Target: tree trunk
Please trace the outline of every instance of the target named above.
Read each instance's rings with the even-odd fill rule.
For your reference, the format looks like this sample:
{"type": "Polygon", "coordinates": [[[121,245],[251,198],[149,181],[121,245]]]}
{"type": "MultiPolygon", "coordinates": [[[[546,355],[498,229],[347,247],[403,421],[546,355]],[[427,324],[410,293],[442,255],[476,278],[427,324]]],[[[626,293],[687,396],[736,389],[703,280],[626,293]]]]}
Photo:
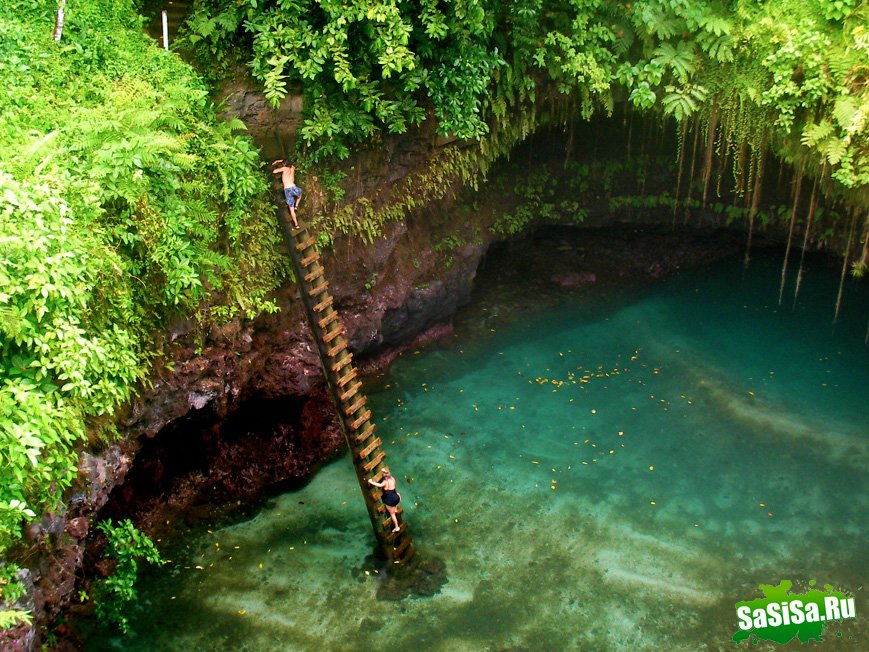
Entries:
{"type": "Polygon", "coordinates": [[[633,114],[630,110],[630,105],[626,102],[625,107],[625,116],[624,121],[627,122],[627,133],[626,156],[627,161],[631,161],[632,136],[633,118],[633,114]]]}
{"type": "Polygon", "coordinates": [[[65,22],[65,10],[66,0],[59,0],[56,16],[56,22],[53,34],[54,41],[58,42],[62,39],[62,34],[65,22]]]}

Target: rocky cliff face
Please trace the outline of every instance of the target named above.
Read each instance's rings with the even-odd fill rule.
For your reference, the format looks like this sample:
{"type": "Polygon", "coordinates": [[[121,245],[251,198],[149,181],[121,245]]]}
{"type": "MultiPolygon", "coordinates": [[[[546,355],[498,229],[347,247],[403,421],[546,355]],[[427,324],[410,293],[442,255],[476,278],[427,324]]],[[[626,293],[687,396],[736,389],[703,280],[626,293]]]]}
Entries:
{"type": "MultiPolygon", "coordinates": [[[[66,508],[30,528],[28,542],[33,563],[23,579],[31,589],[23,607],[31,610],[37,623],[51,623],[71,602],[77,578],[101,573],[90,525],[95,519],[132,517],[139,526],[158,538],[180,521],[206,519],[254,501],[270,488],[297,485],[308,480],[318,467],[342,451],[344,443],[325,388],[322,371],[295,286],[287,285],[277,293],[280,312],[250,321],[238,320],[203,334],[191,320],[180,320],[164,335],[169,359],[153,371],[151,387],[145,389],[115,418],[123,439],[105,448],[84,451],[80,459],[78,488],[68,499],[66,508]]],[[[341,312],[354,354],[368,373],[384,365],[405,346],[449,330],[449,322],[457,307],[468,298],[477,265],[488,244],[481,240],[452,253],[449,268],[444,269],[442,257],[433,251],[425,210],[404,222],[390,224],[384,236],[371,245],[340,238],[322,258],[336,307],[341,312]]],[[[273,132],[280,126],[283,140],[290,140],[298,118],[298,102],[290,99],[277,115],[263,110],[264,102],[243,89],[235,97],[236,109],[267,152],[274,149],[273,132]]],[[[379,161],[371,151],[363,154],[370,172],[354,191],[356,196],[400,178],[433,151],[432,140],[424,138],[389,144],[387,154],[402,149],[402,164],[397,166],[388,154],[379,161]]],[[[37,649],[38,635],[23,629],[8,639],[9,649],[37,649]]],[[[438,205],[439,222],[444,222],[445,205],[438,205]]]]}
{"type": "MultiPolygon", "coordinates": [[[[238,320],[203,334],[192,321],[179,320],[165,334],[168,363],[154,370],[151,384],[115,418],[123,439],[111,446],[82,453],[78,487],[62,512],[47,517],[28,532],[33,564],[25,579],[32,587],[29,605],[37,622],[48,623],[71,604],[77,576],[87,578],[109,570],[98,562],[99,539],[88,532],[95,518],[131,518],[151,535],[160,539],[180,523],[199,522],[252,503],[266,491],[305,483],[323,463],[340,453],[344,445],[325,386],[321,369],[294,284],[285,286],[275,296],[281,312],[250,321],[238,320]]],[[[455,310],[469,298],[478,265],[495,238],[488,228],[505,203],[505,194],[496,189],[490,198],[480,197],[472,210],[457,210],[450,199],[419,209],[401,222],[390,222],[383,236],[370,245],[340,237],[321,258],[356,359],[368,374],[384,366],[403,349],[448,332],[455,310]]],[[[445,144],[430,134],[418,133],[389,139],[377,150],[364,150],[347,167],[367,172],[352,180],[347,199],[375,195],[421,166],[445,144]]],[[[291,143],[298,120],[299,100],[290,98],[278,112],[266,111],[264,101],[249,89],[227,88],[227,103],[246,123],[268,159],[278,156],[277,142],[291,143]]],[[[649,243],[643,254],[629,253],[630,263],[620,263],[619,271],[656,278],[709,249],[708,243],[678,256],[662,256],[674,246],[649,243]]],[[[561,285],[590,284],[608,276],[566,256],[559,267],[549,256],[539,269],[542,280],[561,285]]],[[[587,216],[587,224],[601,225],[613,220],[603,202],[587,216]]],[[[33,631],[17,637],[17,649],[36,649],[33,631]]],[[[616,242],[606,260],[615,260],[622,245],[616,242]]]]}

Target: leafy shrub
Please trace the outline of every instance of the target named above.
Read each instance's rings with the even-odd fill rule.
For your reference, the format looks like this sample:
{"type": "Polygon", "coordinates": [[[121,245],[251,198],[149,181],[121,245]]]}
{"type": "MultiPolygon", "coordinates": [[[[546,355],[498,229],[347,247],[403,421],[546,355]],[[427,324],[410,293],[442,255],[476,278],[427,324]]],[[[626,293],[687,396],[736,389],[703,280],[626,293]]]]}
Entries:
{"type": "Polygon", "coordinates": [[[135,585],[138,575],[139,562],[144,561],[151,564],[162,564],[163,560],[153,543],[146,535],[137,529],[128,518],[115,525],[109,520],[100,523],[97,527],[107,536],[108,542],[105,556],[116,561],[115,571],[108,577],[94,582],[93,594],[96,614],[100,620],[116,626],[125,634],[129,629],[129,622],[125,612],[127,607],[137,596],[135,585]]]}
{"type": "Polygon", "coordinates": [[[145,379],[156,354],[153,335],[176,315],[194,315],[205,320],[228,319],[239,313],[249,316],[277,308],[267,298],[286,270],[278,249],[279,235],[256,148],[241,134],[239,121],[220,122],[203,81],[176,55],[164,52],[143,31],[135,0],[88,0],[68,4],[66,25],[59,45],[51,39],[55,5],[21,0],[0,2],[0,216],[0,555],[16,539],[22,522],[58,503],[75,476],[78,451],[87,437],[89,420],[112,413],[145,379]]]}

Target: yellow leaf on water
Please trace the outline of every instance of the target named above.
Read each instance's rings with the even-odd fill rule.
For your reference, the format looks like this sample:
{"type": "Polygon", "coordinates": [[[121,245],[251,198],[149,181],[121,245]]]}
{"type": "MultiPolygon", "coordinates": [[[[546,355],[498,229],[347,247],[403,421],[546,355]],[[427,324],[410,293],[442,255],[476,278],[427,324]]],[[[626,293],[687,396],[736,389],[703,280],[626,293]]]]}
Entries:
{"type": "Polygon", "coordinates": [[[247,610],[241,609],[243,610],[238,610],[238,615],[245,615],[247,612],[247,610]]]}
{"type": "Polygon", "coordinates": [[[531,461],[532,464],[538,465],[539,463],[539,461],[531,461]]]}
{"type": "Polygon", "coordinates": [[[258,565],[259,569],[263,569],[263,563],[259,563],[258,565]]]}
{"type": "Polygon", "coordinates": [[[649,471],[654,471],[654,466],[649,466],[649,471]]]}

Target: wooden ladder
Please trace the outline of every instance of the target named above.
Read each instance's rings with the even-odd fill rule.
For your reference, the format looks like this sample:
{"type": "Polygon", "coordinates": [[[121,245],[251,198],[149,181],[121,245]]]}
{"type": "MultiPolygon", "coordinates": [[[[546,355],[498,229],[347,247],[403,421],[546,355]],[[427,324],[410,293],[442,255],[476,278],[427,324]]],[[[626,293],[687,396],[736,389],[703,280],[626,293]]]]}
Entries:
{"type": "Polygon", "coordinates": [[[387,560],[393,564],[402,565],[411,559],[415,550],[400,507],[396,510],[400,531],[392,533],[393,525],[385,506],[381,500],[382,491],[368,484],[368,478],[378,482],[382,479],[386,456],[382,449],[381,439],[376,434],[371,412],[348,347],[345,330],[329,290],[315,240],[304,225],[297,229],[290,226],[287,208],[281,192],[279,218],[290,253],[308,322],[316,343],[324,373],[349,448],[377,541],[387,560]]]}

